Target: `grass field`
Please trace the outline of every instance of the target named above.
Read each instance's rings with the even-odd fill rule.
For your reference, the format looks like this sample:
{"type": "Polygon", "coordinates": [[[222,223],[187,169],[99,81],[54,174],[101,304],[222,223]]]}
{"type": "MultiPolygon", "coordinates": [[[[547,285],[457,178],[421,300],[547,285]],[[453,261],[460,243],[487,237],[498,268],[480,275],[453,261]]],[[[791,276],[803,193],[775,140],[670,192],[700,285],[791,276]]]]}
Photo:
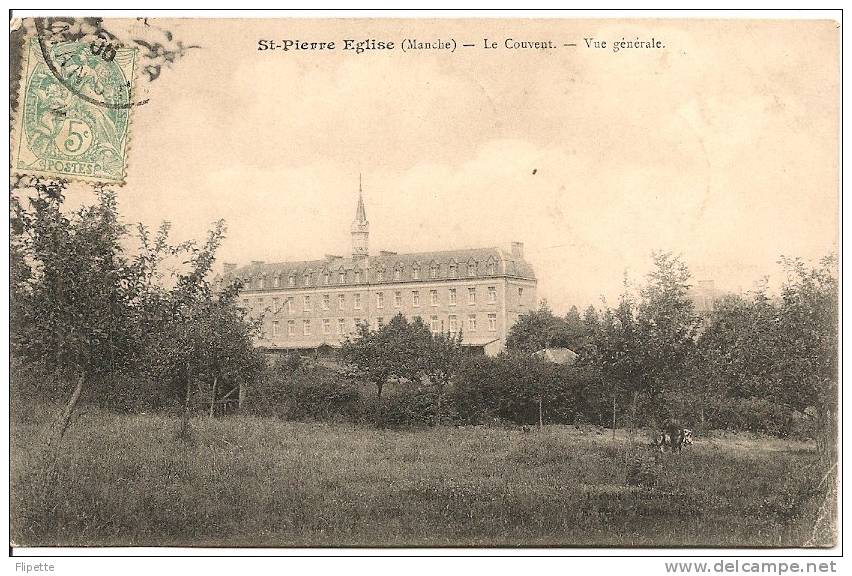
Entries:
{"type": "Polygon", "coordinates": [[[176,440],[179,419],[154,415],[129,416],[94,414],[85,415],[68,430],[59,462],[58,475],[43,498],[38,497],[37,423],[12,422],[12,539],[16,545],[321,546],[749,546],[791,546],[832,544],[832,515],[817,523],[827,486],[812,447],[807,444],[743,436],[701,437],[681,455],[665,454],[656,464],[650,451],[631,446],[622,430],[613,442],[611,433],[565,426],[546,427],[542,432],[482,427],[392,431],[333,424],[301,423],[246,417],[194,420],[191,441],[176,440]],[[629,486],[625,478],[639,467],[650,485],[629,486]]]}

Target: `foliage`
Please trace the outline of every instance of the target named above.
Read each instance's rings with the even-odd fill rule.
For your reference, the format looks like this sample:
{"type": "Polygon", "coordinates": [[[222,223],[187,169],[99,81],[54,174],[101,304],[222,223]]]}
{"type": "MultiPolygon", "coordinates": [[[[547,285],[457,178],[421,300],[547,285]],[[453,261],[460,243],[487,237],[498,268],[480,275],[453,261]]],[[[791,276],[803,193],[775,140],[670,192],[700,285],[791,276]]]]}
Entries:
{"type": "Polygon", "coordinates": [[[309,361],[295,361],[294,356],[285,356],[275,360],[262,377],[249,384],[246,413],[265,416],[275,416],[292,420],[327,420],[344,419],[355,420],[360,418],[361,400],[359,388],[355,382],[336,371],[309,361]]]}
{"type": "Polygon", "coordinates": [[[518,320],[511,328],[507,337],[506,346],[508,350],[530,354],[548,347],[575,347],[579,342],[578,334],[574,332],[576,326],[569,326],[565,320],[554,315],[546,302],[542,302],[538,309],[519,316],[518,320]]]}
{"type": "Polygon", "coordinates": [[[188,399],[195,385],[212,389],[207,400],[216,400],[212,386],[215,381],[220,391],[255,379],[263,369],[263,357],[252,345],[253,327],[235,304],[239,284],[215,292],[209,281],[216,250],[224,235],[224,223],[217,223],[203,246],[189,241],[173,247],[168,241],[169,225],[163,224],[153,240],[143,226],[138,227],[139,250],[132,255],[126,247],[131,243],[127,227],[120,221],[115,193],[104,187],[96,187],[98,203],[66,213],[63,209],[66,182],[38,179],[31,181],[30,195],[23,191],[12,196],[10,220],[13,267],[10,298],[12,305],[11,343],[13,356],[25,364],[78,382],[66,410],[65,427],[78,398],[84,390],[89,401],[117,409],[129,409],[152,405],[162,407],[182,398],[188,399]],[[169,287],[163,282],[162,262],[180,260],[169,287]],[[151,402],[139,402],[140,391],[150,395],[151,402]]]}
{"type": "Polygon", "coordinates": [[[375,385],[378,397],[381,397],[384,385],[389,380],[413,380],[419,377],[423,368],[422,353],[429,345],[431,336],[428,329],[419,318],[410,323],[402,314],[397,314],[386,324],[381,326],[376,330],[372,330],[366,322],[358,325],[356,336],[347,336],[341,347],[341,358],[353,368],[354,375],[375,385]]]}

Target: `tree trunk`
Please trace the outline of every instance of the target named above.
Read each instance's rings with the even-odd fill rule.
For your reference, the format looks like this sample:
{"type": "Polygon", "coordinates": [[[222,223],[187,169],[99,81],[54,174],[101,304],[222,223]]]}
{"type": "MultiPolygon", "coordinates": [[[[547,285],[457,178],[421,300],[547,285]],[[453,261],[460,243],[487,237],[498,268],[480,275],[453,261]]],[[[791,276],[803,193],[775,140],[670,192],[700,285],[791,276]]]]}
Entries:
{"type": "Polygon", "coordinates": [[[58,418],[54,420],[47,438],[45,448],[45,460],[41,475],[38,498],[45,498],[49,492],[52,481],[55,476],[57,463],[59,458],[61,441],[71,422],[71,418],[82,391],[85,379],[84,375],[81,374],[69,400],[58,418]]]}
{"type": "Polygon", "coordinates": [[[538,404],[539,420],[539,430],[541,431],[543,428],[543,396],[542,398],[540,395],[538,404]]]}
{"type": "Polygon", "coordinates": [[[190,420],[190,415],[191,385],[192,381],[191,372],[191,367],[189,362],[187,362],[185,372],[186,379],[185,398],[185,402],[183,416],[181,424],[181,429],[179,434],[181,437],[185,437],[189,434],[190,420]]]}
{"type": "Polygon", "coordinates": [[[614,442],[616,438],[616,396],[613,392],[612,409],[612,438],[614,442]]]}
{"type": "Polygon", "coordinates": [[[73,413],[82,391],[85,379],[84,375],[80,375],[74,390],[71,396],[57,420],[53,424],[51,433],[46,442],[49,449],[52,445],[58,450],[59,445],[70,423],[73,413]]]}
{"type": "Polygon", "coordinates": [[[217,382],[218,376],[214,376],[210,401],[210,413],[209,415],[211,419],[214,417],[214,409],[217,387],[217,382]]]}
{"type": "Polygon", "coordinates": [[[238,402],[238,411],[241,411],[244,403],[246,394],[244,386],[242,382],[239,383],[238,402]]]}

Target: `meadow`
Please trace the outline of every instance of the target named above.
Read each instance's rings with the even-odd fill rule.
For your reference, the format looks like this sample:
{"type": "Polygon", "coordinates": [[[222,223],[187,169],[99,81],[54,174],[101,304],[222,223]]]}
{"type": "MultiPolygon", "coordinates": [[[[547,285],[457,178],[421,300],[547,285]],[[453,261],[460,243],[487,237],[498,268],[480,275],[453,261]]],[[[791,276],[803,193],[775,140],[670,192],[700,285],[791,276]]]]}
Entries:
{"type": "Polygon", "coordinates": [[[439,427],[410,430],[382,430],[348,424],[294,422],[257,417],[194,418],[189,440],[177,439],[180,419],[163,415],[121,415],[99,412],[84,414],[67,431],[55,476],[44,491],[37,490],[43,459],[38,444],[41,421],[13,419],[11,433],[12,545],[111,546],[228,546],[253,547],[350,546],[746,546],[825,546],[833,544],[832,513],[825,513],[827,482],[812,444],[741,434],[705,434],[680,455],[667,453],[655,459],[643,433],[633,435],[590,427],[552,426],[524,433],[519,427],[439,427]]]}

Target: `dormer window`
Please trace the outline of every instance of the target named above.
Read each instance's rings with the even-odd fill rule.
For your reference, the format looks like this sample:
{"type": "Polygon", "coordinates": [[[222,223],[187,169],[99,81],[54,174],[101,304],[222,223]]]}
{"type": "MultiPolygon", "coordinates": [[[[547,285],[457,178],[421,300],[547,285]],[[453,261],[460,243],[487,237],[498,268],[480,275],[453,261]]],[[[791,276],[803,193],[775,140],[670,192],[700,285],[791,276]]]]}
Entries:
{"type": "Polygon", "coordinates": [[[432,264],[430,268],[430,278],[434,279],[438,277],[438,273],[439,267],[437,264],[432,264]]]}
{"type": "Polygon", "coordinates": [[[413,279],[415,280],[419,280],[420,278],[420,270],[419,266],[417,266],[413,268],[413,279]]]}
{"type": "Polygon", "coordinates": [[[311,274],[309,273],[305,273],[303,279],[303,285],[306,286],[310,286],[311,282],[311,274]]]}
{"type": "Polygon", "coordinates": [[[330,273],[327,271],[326,271],[323,276],[323,284],[325,285],[329,285],[330,283],[330,273]]]}
{"type": "Polygon", "coordinates": [[[401,276],[402,272],[401,268],[398,267],[394,269],[394,280],[401,280],[401,276]]]}
{"type": "Polygon", "coordinates": [[[472,277],[476,276],[476,270],[477,268],[475,263],[469,263],[468,266],[468,277],[472,277]]]}
{"type": "Polygon", "coordinates": [[[449,275],[452,279],[457,277],[457,267],[455,263],[451,263],[449,266],[449,275]]]}
{"type": "Polygon", "coordinates": [[[295,286],[296,279],[295,274],[290,274],[289,276],[288,285],[292,287],[295,286]]]}
{"type": "Polygon", "coordinates": [[[495,275],[496,273],[496,263],[490,261],[487,265],[487,274],[490,275],[495,275]]]}
{"type": "Polygon", "coordinates": [[[360,283],[361,281],[361,272],[360,270],[356,270],[355,273],[355,283],[360,283]]]}
{"type": "Polygon", "coordinates": [[[263,278],[259,277],[255,279],[255,289],[259,290],[263,288],[263,278]]]}
{"type": "Polygon", "coordinates": [[[342,270],[340,270],[339,273],[339,282],[340,284],[344,284],[346,280],[346,272],[342,270]]]}
{"type": "Polygon", "coordinates": [[[377,271],[377,282],[383,282],[384,280],[384,270],[381,270],[381,269],[377,271]]]}
{"type": "Polygon", "coordinates": [[[279,276],[275,276],[273,280],[273,285],[275,288],[279,288],[280,286],[280,278],[279,276]]]}

